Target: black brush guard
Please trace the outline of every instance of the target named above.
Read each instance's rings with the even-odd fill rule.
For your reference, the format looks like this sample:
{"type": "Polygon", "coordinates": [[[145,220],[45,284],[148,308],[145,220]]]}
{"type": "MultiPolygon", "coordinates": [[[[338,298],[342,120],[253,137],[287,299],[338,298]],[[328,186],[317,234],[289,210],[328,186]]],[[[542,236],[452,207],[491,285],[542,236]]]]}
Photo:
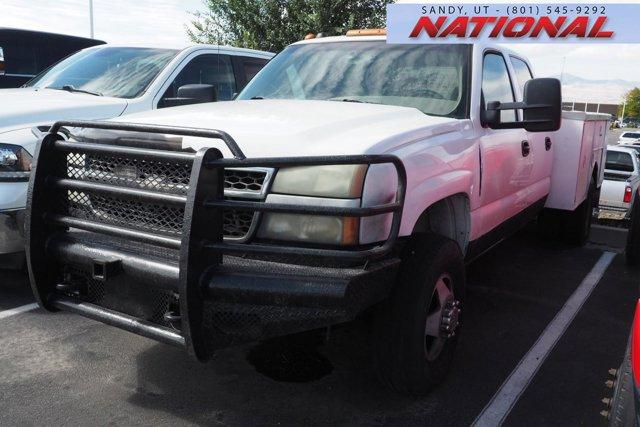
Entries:
{"type": "Polygon", "coordinates": [[[166,343],[183,347],[202,361],[209,359],[216,349],[245,341],[313,329],[351,319],[358,313],[385,298],[396,276],[399,260],[392,252],[397,244],[406,185],[406,175],[402,162],[392,155],[367,155],[247,159],[231,136],[221,131],[118,123],[65,121],[56,123],[42,139],[34,159],[35,168],[30,179],[26,218],[27,254],[31,285],[39,304],[49,311],[70,311],[166,343]],[[265,167],[270,168],[342,164],[393,164],[398,174],[398,188],[395,201],[381,206],[349,208],[274,204],[254,201],[229,200],[224,198],[223,175],[225,168],[265,167]],[[262,212],[350,217],[367,217],[393,214],[388,240],[374,246],[341,249],[300,247],[259,243],[234,243],[223,240],[222,216],[225,209],[245,209],[262,212]],[[192,166],[188,189],[182,194],[69,178],[67,159],[70,154],[115,156],[141,162],[188,162],[192,166]],[[67,199],[72,194],[109,197],[156,206],[177,206],[185,210],[180,236],[76,217],[54,207],[61,196],[67,199]],[[234,159],[225,159],[217,148],[206,148],[194,153],[143,148],[130,145],[66,141],[59,134],[62,128],[78,128],[151,134],[221,139],[233,154],[234,159]],[[141,309],[142,302],[160,298],[161,316],[141,309]],[[278,261],[278,257],[285,259],[299,257],[315,260],[316,267],[278,261]],[[345,260],[358,267],[331,268],[336,262],[345,260]],[[122,292],[114,303],[108,293],[115,288],[122,292]],[[70,265],[83,271],[82,280],[78,281],[70,265]],[[156,289],[154,296],[145,292],[156,289]]]}

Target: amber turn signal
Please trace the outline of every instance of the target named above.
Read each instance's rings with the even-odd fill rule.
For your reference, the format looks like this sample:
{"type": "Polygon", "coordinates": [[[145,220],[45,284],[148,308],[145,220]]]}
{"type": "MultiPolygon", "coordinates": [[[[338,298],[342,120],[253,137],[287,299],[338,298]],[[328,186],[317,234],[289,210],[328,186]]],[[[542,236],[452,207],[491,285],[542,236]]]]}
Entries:
{"type": "Polygon", "coordinates": [[[365,29],[349,30],[346,34],[346,36],[352,37],[357,36],[386,36],[387,32],[386,28],[382,28],[384,29],[365,29]]]}

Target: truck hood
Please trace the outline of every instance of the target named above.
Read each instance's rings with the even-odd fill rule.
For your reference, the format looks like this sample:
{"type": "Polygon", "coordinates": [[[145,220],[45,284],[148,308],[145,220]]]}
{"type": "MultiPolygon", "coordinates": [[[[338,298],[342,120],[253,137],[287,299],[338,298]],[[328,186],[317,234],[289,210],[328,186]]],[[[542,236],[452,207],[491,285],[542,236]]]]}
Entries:
{"type": "MultiPolygon", "coordinates": [[[[428,116],[414,108],[355,103],[325,101],[260,100],[212,103],[165,109],[131,115],[117,119],[118,121],[181,127],[216,129],[229,133],[248,157],[271,157],[387,153],[403,144],[459,129],[460,121],[454,119],[428,116]]],[[[224,147],[220,141],[185,138],[182,146],[197,149],[207,146],[224,147]]],[[[222,150],[226,157],[230,155],[227,150],[222,150]]]]}
{"type": "Polygon", "coordinates": [[[0,132],[6,132],[11,130],[30,126],[50,124],[55,121],[65,119],[106,119],[118,116],[123,112],[127,105],[126,100],[108,97],[102,97],[79,93],[71,93],[60,90],[46,89],[21,88],[17,89],[0,89],[0,105],[5,106],[0,113],[0,132]]]}

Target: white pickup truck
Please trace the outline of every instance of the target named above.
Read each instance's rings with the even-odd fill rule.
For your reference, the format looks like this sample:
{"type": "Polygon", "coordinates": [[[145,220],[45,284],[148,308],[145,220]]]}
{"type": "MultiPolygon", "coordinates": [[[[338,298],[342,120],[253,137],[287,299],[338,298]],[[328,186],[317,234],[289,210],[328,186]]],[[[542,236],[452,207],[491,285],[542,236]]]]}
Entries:
{"type": "Polygon", "coordinates": [[[607,148],[605,167],[605,174],[599,203],[598,216],[599,220],[626,221],[631,218],[632,206],[637,196],[638,188],[640,184],[640,146],[633,145],[629,146],[618,145],[620,146],[611,146],[607,148]]]}
{"type": "Polygon", "coordinates": [[[39,137],[54,121],[62,119],[106,119],[133,113],[171,106],[232,99],[234,93],[239,91],[274,55],[266,52],[227,47],[206,45],[193,46],[182,50],[102,45],[83,50],[63,60],[29,81],[22,89],[0,89],[0,101],[4,107],[0,113],[0,254],[3,261],[9,258],[21,259],[23,251],[22,221],[26,198],[26,192],[32,155],[39,137]]]}
{"type": "Polygon", "coordinates": [[[373,357],[382,381],[401,392],[421,395],[442,381],[451,363],[463,320],[466,264],[545,211],[544,224],[561,227],[572,242],[583,243],[589,231],[592,208],[602,177],[602,156],[607,117],[570,113],[561,121],[561,87],[557,79],[534,79],[527,59],[500,47],[472,45],[389,45],[383,36],[358,36],[358,32],[341,37],[312,39],[289,46],[269,63],[233,102],[172,108],[105,122],[59,122],[43,137],[30,183],[26,225],[30,279],[37,299],[45,309],[70,311],[185,349],[201,361],[209,360],[217,349],[243,342],[321,328],[348,321],[365,312],[373,313],[373,357]]]}

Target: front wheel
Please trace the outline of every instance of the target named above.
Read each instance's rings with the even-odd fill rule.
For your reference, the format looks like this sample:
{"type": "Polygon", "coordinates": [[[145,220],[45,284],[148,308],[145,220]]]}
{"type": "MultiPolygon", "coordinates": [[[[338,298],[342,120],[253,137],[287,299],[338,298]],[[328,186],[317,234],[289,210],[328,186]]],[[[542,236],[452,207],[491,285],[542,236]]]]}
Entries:
{"type": "Polygon", "coordinates": [[[400,393],[412,395],[424,395],[445,378],[451,364],[459,335],[461,316],[461,304],[464,299],[465,281],[463,256],[457,242],[435,235],[418,235],[413,237],[404,253],[401,269],[391,296],[378,311],[374,323],[374,335],[375,363],[378,374],[383,383],[400,393]]]}

